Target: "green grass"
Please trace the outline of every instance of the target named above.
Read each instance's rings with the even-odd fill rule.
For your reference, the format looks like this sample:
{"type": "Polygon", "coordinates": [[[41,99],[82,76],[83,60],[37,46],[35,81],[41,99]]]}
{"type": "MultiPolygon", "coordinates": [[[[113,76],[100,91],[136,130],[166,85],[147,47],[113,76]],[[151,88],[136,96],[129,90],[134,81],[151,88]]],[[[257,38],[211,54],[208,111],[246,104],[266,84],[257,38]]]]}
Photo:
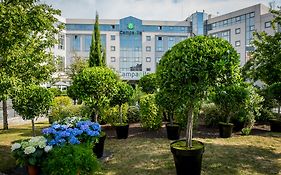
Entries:
{"type": "MultiPolygon", "coordinates": [[[[194,138],[205,143],[205,152],[203,156],[202,175],[271,175],[277,174],[281,175],[281,133],[267,133],[260,136],[237,136],[226,139],[217,138],[209,139],[194,138]]],[[[172,175],[176,174],[172,153],[171,155],[169,144],[172,142],[167,139],[157,138],[152,139],[144,138],[129,138],[124,140],[110,139],[106,140],[105,150],[111,152],[113,154],[111,158],[102,162],[102,172],[98,174],[111,175],[172,175]]],[[[15,162],[10,155],[10,146],[12,141],[26,138],[31,136],[31,129],[29,125],[13,127],[8,131],[0,130],[0,172],[6,170],[15,166],[15,162]]],[[[36,124],[37,129],[37,133],[40,133],[40,129],[49,125],[46,123],[36,124]]]]}

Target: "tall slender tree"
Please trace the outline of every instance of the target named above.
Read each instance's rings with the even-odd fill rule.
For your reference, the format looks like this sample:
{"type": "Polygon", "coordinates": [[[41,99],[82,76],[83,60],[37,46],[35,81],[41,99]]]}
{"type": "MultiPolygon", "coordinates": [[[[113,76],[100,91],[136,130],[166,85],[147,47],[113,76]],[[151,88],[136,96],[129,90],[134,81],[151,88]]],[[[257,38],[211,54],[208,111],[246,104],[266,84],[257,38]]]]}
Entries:
{"type": "Polygon", "coordinates": [[[96,16],[95,20],[94,29],[92,35],[92,39],[90,48],[89,59],[89,66],[91,67],[100,66],[104,66],[106,65],[105,60],[105,50],[102,49],[101,40],[100,32],[99,27],[99,16],[97,12],[96,11],[96,16]]]}

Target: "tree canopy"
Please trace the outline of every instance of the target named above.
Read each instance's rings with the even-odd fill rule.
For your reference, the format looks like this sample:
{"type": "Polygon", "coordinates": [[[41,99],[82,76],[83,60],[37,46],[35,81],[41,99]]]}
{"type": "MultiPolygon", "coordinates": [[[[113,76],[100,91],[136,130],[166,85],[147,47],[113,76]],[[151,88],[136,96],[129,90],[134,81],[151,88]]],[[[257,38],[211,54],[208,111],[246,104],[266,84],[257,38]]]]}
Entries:
{"type": "Polygon", "coordinates": [[[146,93],[151,94],[155,92],[156,92],[157,88],[157,82],[156,75],[155,73],[151,73],[149,74],[148,74],[144,76],[140,79],[138,84],[142,89],[142,91],[146,93]]]}

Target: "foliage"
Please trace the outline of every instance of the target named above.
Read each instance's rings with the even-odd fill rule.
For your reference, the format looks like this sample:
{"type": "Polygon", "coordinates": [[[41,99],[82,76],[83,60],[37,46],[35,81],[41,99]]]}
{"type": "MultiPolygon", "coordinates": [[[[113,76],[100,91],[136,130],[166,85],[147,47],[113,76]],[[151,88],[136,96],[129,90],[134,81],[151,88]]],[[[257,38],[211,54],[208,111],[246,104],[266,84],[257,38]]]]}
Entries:
{"type": "Polygon", "coordinates": [[[47,146],[47,140],[42,136],[38,136],[36,137],[32,137],[32,138],[28,140],[24,140],[16,142],[11,146],[11,149],[13,157],[16,159],[18,165],[19,164],[21,166],[29,165],[33,165],[40,166],[42,162],[45,158],[47,153],[52,149],[52,146],[47,146]]]}
{"type": "Polygon", "coordinates": [[[138,105],[141,97],[145,95],[146,95],[141,89],[137,84],[134,90],[133,94],[130,100],[129,99],[129,104],[133,106],[136,105],[138,105]]]}
{"type": "Polygon", "coordinates": [[[209,103],[207,104],[203,104],[201,109],[201,113],[204,119],[205,124],[209,127],[217,127],[219,122],[223,121],[223,116],[222,116],[220,111],[217,106],[213,103],[209,103]]]}
{"type": "MultiPolygon", "coordinates": [[[[113,106],[115,107],[111,107],[102,112],[101,119],[104,122],[113,125],[117,125],[115,124],[120,123],[120,110],[119,106],[113,106]]],[[[127,103],[123,103],[125,104],[122,104],[122,121],[123,123],[127,123],[128,121],[128,109],[129,107],[127,103]]]]}
{"type": "Polygon", "coordinates": [[[139,86],[140,88],[141,86],[142,91],[148,94],[152,94],[152,93],[156,92],[157,88],[157,82],[156,75],[155,73],[152,73],[145,75],[140,79],[138,84],[139,86]]]}
{"type": "Polygon", "coordinates": [[[66,108],[70,109],[67,107],[72,106],[72,99],[66,96],[57,96],[59,97],[55,97],[52,104],[51,108],[51,112],[50,115],[52,116],[54,121],[56,121],[62,118],[64,118],[63,111],[67,111],[64,109],[66,108]]]}
{"type": "Polygon", "coordinates": [[[83,69],[87,68],[88,67],[88,63],[87,60],[81,57],[75,55],[73,61],[73,62],[69,67],[68,71],[66,72],[68,76],[71,80],[73,80],[75,76],[79,74],[79,73],[83,71],[83,69]]]}
{"type": "Polygon", "coordinates": [[[74,119],[75,123],[64,124],[60,124],[56,123],[52,124],[51,127],[43,129],[42,132],[47,139],[48,141],[48,145],[55,146],[63,146],[68,144],[72,144],[89,143],[96,142],[98,137],[99,137],[101,130],[101,126],[97,123],[92,122],[88,120],[86,121],[79,121],[75,120],[74,119]]]}
{"type": "Polygon", "coordinates": [[[102,48],[100,36],[99,23],[99,17],[97,13],[96,14],[95,22],[94,27],[94,29],[92,35],[92,40],[90,48],[89,59],[89,65],[90,67],[99,66],[105,66],[106,64],[105,56],[105,52],[102,52],[102,48]]]}
{"type": "Polygon", "coordinates": [[[75,175],[80,174],[87,175],[91,175],[99,169],[99,164],[97,158],[93,155],[93,151],[90,147],[86,145],[81,144],[79,145],[66,145],[62,147],[56,147],[51,151],[50,152],[46,160],[44,161],[43,166],[43,171],[45,174],[60,175],[75,175]]]}
{"type": "Polygon", "coordinates": [[[129,106],[128,111],[127,117],[128,119],[128,123],[135,123],[140,122],[140,111],[139,107],[135,106],[129,106]]]}
{"type": "Polygon", "coordinates": [[[87,68],[85,69],[79,74],[74,78],[73,84],[75,88],[77,88],[75,91],[77,92],[77,96],[84,101],[85,101],[86,105],[93,109],[96,115],[96,122],[97,120],[97,116],[110,102],[116,92],[117,92],[116,85],[118,78],[118,77],[111,69],[104,67],[93,67],[91,68],[87,68]]]}
{"type": "Polygon", "coordinates": [[[278,105],[278,113],[277,117],[278,115],[281,121],[280,111],[281,101],[281,82],[276,82],[278,83],[274,83],[268,87],[269,96],[273,99],[275,99],[277,101],[278,105]]]}
{"type": "Polygon", "coordinates": [[[208,90],[212,87],[214,87],[220,84],[233,84],[240,78],[239,63],[239,57],[237,53],[230,43],[225,40],[208,36],[196,36],[188,39],[177,44],[170,50],[166,52],[160,61],[157,71],[157,76],[160,91],[166,91],[172,100],[173,98],[176,106],[187,108],[188,119],[187,132],[186,139],[187,137],[187,146],[192,147],[192,125],[195,106],[201,102],[206,96],[208,90]]]}
{"type": "Polygon", "coordinates": [[[242,132],[242,135],[250,135],[251,129],[252,128],[245,127],[247,128],[243,128],[241,132],[242,132]]]}
{"type": "Polygon", "coordinates": [[[62,92],[60,89],[56,88],[49,88],[49,91],[51,91],[55,97],[61,96],[62,92]]]}
{"type": "Polygon", "coordinates": [[[84,117],[85,115],[85,111],[84,111],[85,106],[83,105],[71,105],[63,107],[62,108],[61,110],[54,111],[56,112],[52,111],[52,115],[51,116],[53,121],[57,121],[62,120],[69,117],[84,117]]]}
{"type": "Polygon", "coordinates": [[[74,100],[74,103],[78,98],[78,96],[76,91],[74,91],[79,89],[73,85],[70,85],[67,89],[67,96],[68,96],[74,100]]]}
{"type": "Polygon", "coordinates": [[[155,95],[153,94],[149,94],[144,96],[140,99],[140,118],[142,127],[143,127],[150,130],[156,130],[160,128],[162,123],[162,117],[159,112],[159,110],[156,104],[155,99],[155,95]]]}

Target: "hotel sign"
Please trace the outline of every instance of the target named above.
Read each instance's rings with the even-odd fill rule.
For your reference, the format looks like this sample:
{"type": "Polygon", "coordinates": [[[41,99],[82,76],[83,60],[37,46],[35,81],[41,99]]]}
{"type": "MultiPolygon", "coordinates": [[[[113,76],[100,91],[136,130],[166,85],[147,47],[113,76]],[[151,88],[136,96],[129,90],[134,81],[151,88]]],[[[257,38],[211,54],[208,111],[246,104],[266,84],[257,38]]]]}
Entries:
{"type": "Polygon", "coordinates": [[[138,80],[145,75],[150,73],[152,72],[142,71],[122,71],[121,73],[120,71],[120,76],[121,76],[123,80],[138,80]]]}

